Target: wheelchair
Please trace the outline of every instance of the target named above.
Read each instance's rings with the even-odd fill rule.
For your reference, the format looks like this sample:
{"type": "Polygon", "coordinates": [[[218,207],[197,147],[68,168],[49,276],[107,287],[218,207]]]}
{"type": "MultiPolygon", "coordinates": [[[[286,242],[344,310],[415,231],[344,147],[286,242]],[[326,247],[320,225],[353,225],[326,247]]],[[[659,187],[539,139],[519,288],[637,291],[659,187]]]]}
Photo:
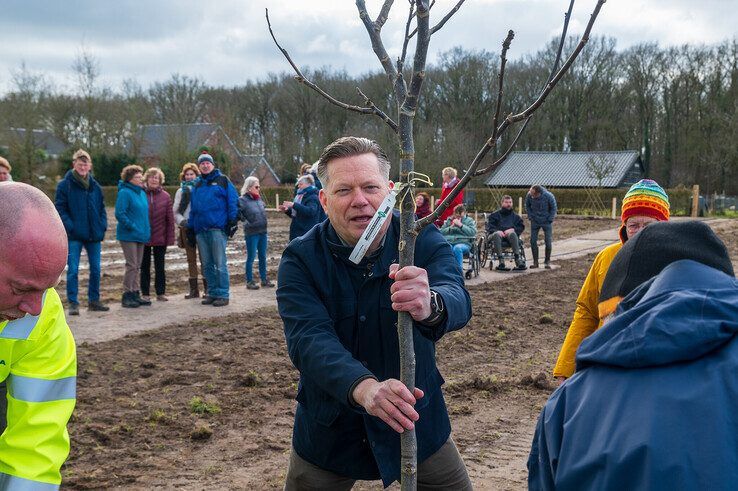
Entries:
{"type": "Polygon", "coordinates": [[[470,244],[470,252],[464,255],[464,260],[463,269],[465,277],[468,280],[478,277],[481,267],[483,267],[480,260],[480,251],[479,244],[481,239],[478,239],[470,244]]]}
{"type": "MultiPolygon", "coordinates": [[[[489,259],[489,269],[494,271],[494,262],[502,260],[506,262],[514,264],[515,263],[515,259],[512,247],[504,237],[502,240],[502,253],[499,257],[495,250],[494,243],[486,235],[479,238],[477,244],[477,248],[480,252],[479,256],[480,268],[484,268],[489,259]]],[[[524,241],[522,233],[518,238],[521,245],[521,256],[524,263],[527,263],[527,259],[525,253],[524,241]]]]}

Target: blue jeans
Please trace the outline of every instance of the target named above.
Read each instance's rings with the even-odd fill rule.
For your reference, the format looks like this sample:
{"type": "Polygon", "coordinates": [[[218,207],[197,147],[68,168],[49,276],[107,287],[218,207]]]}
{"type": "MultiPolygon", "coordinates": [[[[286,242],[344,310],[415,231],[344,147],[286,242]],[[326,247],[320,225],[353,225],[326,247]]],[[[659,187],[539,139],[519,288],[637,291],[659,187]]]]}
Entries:
{"type": "Polygon", "coordinates": [[[207,295],[214,298],[229,298],[229,274],[226,257],[226,247],[227,237],[224,231],[220,229],[211,229],[197,233],[196,238],[201,257],[203,273],[208,283],[208,288],[207,295]]]}
{"type": "Polygon", "coordinates": [[[245,265],[246,280],[249,282],[253,281],[253,265],[257,251],[258,249],[259,269],[259,275],[262,282],[267,282],[267,257],[266,259],[268,237],[266,232],[262,234],[259,234],[247,236],[245,238],[247,253],[247,259],[245,265]]]}
{"type": "Polygon", "coordinates": [[[101,242],[87,242],[68,240],[68,266],[66,280],[66,292],[69,303],[78,303],[78,274],[81,252],[83,248],[86,250],[89,264],[89,274],[88,297],[88,301],[99,301],[100,297],[100,280],[101,242]]]}
{"type": "Polygon", "coordinates": [[[539,254],[538,243],[537,245],[539,230],[543,228],[544,234],[544,239],[546,254],[546,261],[550,260],[550,256],[552,247],[552,224],[537,224],[531,221],[531,235],[530,242],[532,254],[534,261],[538,261],[539,254]]]}
{"type": "Polygon", "coordinates": [[[453,253],[460,267],[463,272],[463,260],[464,254],[469,254],[471,246],[467,243],[459,243],[452,245],[453,253]]]}

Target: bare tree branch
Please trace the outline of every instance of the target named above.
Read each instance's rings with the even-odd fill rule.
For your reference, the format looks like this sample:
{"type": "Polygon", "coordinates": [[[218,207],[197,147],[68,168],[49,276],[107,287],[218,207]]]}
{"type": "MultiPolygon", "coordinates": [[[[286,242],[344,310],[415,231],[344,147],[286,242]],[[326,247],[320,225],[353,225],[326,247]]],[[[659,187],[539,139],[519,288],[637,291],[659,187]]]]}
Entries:
{"type": "Polygon", "coordinates": [[[394,0],[385,0],[385,1],[375,22],[375,27],[376,25],[377,30],[381,30],[383,26],[387,20],[394,0]]]}
{"type": "Polygon", "coordinates": [[[465,1],[466,0],[459,0],[455,6],[442,18],[440,22],[431,29],[430,34],[432,35],[443,27],[448,20],[457,12],[465,1]]]}
{"type": "Polygon", "coordinates": [[[558,82],[568,70],[588,41],[591,30],[602,6],[606,0],[599,0],[592,14],[585,30],[578,44],[561,68],[549,82],[537,100],[522,112],[514,115],[510,115],[506,118],[506,122],[513,123],[520,121],[530,116],[542,104],[558,82]]]}
{"type": "Polygon", "coordinates": [[[409,115],[414,116],[417,105],[420,92],[425,76],[425,67],[430,36],[429,25],[429,7],[427,7],[427,0],[417,0],[417,7],[418,39],[415,52],[413,66],[413,72],[407,96],[400,110],[400,118],[404,115],[409,115]]]}
{"type": "Polygon", "coordinates": [[[405,30],[405,34],[401,56],[398,62],[397,69],[400,73],[403,69],[407,52],[407,47],[410,39],[409,35],[409,31],[410,27],[414,14],[414,9],[415,5],[413,1],[410,1],[410,7],[408,17],[405,30]]]}
{"type": "MultiPolygon", "coordinates": [[[[460,0],[444,17],[441,21],[429,30],[431,35],[440,30],[451,17],[458,11],[465,0],[460,0]]],[[[414,36],[417,32],[417,28],[410,33],[410,34],[406,36],[406,40],[408,40],[414,36]]],[[[433,0],[428,10],[432,9],[433,5],[435,4],[435,0],[433,0]]]]}
{"type": "Polygon", "coordinates": [[[364,103],[370,108],[374,110],[374,113],[382,119],[392,128],[395,133],[397,133],[398,129],[397,125],[386,113],[379,109],[371,99],[363,93],[359,87],[355,87],[358,93],[364,99],[364,103]]]}
{"type": "Polygon", "coordinates": [[[363,114],[370,114],[378,116],[390,126],[396,134],[398,130],[397,124],[385,113],[381,110],[365,96],[364,97],[370,107],[362,107],[345,103],[336,99],[310,80],[306,78],[291,58],[288,52],[280,45],[275,36],[269,18],[268,9],[266,9],[266,18],[270,34],[274,42],[283,55],[291,65],[296,74],[295,79],[316,92],[331,103],[344,109],[363,114]]]}
{"type": "Polygon", "coordinates": [[[356,0],[356,5],[361,19],[369,35],[373,50],[378,58],[395,90],[395,94],[398,101],[402,101],[406,95],[403,90],[404,84],[401,86],[396,83],[397,77],[397,71],[395,66],[385,48],[381,36],[381,25],[379,28],[372,20],[367,12],[366,5],[364,0],[356,0]]]}
{"type": "Polygon", "coordinates": [[[493,118],[493,134],[491,138],[493,141],[497,141],[497,129],[503,96],[503,86],[505,70],[507,59],[506,55],[514,36],[514,31],[509,30],[508,34],[504,41],[503,41],[501,54],[500,71],[498,77],[498,94],[495,111],[493,118]]]}
{"type": "MultiPolygon", "coordinates": [[[[415,230],[419,232],[424,227],[436,220],[440,215],[463,189],[472,177],[482,175],[495,169],[505,161],[522,134],[529,121],[531,116],[542,104],[558,82],[568,70],[589,39],[590,32],[603,4],[607,0],[599,0],[594,9],[589,22],[577,46],[561,68],[556,72],[555,76],[549,76],[549,81],[535,102],[519,114],[508,116],[493,133],[495,138],[490,137],[475,157],[466,173],[453,189],[432,213],[415,223],[415,230]],[[497,140],[513,123],[526,120],[523,126],[514,139],[512,143],[499,159],[479,173],[477,170],[482,160],[492,148],[496,147],[497,140]]],[[[570,7],[566,17],[561,39],[565,38],[568,25],[568,20],[575,0],[571,0],[570,7]]],[[[553,73],[560,60],[560,51],[554,63],[553,73]]]]}

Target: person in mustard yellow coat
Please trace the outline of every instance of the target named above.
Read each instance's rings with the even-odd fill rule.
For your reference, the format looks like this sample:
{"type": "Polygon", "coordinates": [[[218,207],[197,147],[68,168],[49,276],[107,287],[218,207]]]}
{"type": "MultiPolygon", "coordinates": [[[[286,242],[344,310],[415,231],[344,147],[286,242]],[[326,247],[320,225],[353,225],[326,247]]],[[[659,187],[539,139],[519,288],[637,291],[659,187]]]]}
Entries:
{"type": "Polygon", "coordinates": [[[552,375],[561,383],[575,372],[575,356],[581,342],[601,326],[602,322],[598,314],[598,300],[606,274],[612,261],[624,243],[649,224],[658,221],[668,221],[670,216],[670,208],[668,194],[654,180],[644,179],[631,186],[622,203],[621,226],[619,232],[620,241],[605,248],[596,256],[578,296],[574,314],[552,375]]]}

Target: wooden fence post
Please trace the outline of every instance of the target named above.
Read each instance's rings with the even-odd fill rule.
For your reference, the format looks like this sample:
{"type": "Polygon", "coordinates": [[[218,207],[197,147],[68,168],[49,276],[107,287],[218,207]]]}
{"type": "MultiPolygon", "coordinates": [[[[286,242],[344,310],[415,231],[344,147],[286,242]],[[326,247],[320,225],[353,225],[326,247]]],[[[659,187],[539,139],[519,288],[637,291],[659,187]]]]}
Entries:
{"type": "Polygon", "coordinates": [[[612,204],[611,217],[612,219],[616,219],[617,217],[617,197],[613,197],[612,200],[612,204]]]}
{"type": "Polygon", "coordinates": [[[521,217],[524,213],[523,204],[523,198],[519,196],[518,201],[519,215],[521,215],[521,217]]]}
{"type": "Polygon", "coordinates": [[[431,196],[431,211],[434,211],[435,209],[435,196],[431,196]]]}
{"type": "Polygon", "coordinates": [[[278,209],[279,207],[279,193],[275,193],[275,209],[278,209]]]}
{"type": "Polygon", "coordinates": [[[699,184],[693,185],[692,200],[692,204],[691,217],[698,217],[699,211],[699,184]]]}

